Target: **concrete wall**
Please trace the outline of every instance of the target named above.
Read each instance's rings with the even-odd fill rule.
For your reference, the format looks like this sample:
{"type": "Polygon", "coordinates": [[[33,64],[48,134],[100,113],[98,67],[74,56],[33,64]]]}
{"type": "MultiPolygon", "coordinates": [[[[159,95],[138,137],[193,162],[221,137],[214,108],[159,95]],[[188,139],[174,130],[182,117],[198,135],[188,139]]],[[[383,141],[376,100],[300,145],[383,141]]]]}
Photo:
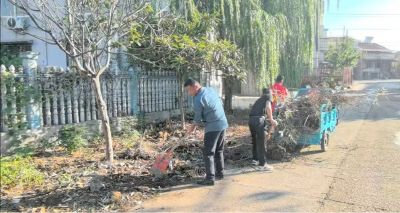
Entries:
{"type": "Polygon", "coordinates": [[[258,96],[261,94],[261,90],[258,88],[257,84],[256,75],[254,72],[250,71],[247,74],[246,79],[246,83],[242,83],[241,86],[241,95],[248,96],[258,96]]]}
{"type": "MultiPolygon", "coordinates": [[[[40,139],[47,138],[57,135],[58,131],[64,126],[62,124],[57,126],[53,126],[41,128],[33,130],[22,130],[18,132],[18,135],[28,135],[29,137],[23,141],[24,144],[29,143],[36,144],[40,139]]],[[[13,142],[16,137],[7,133],[1,133],[1,154],[6,155],[12,150],[13,146],[13,142]]],[[[75,124],[71,124],[73,125],[84,126],[88,128],[89,132],[95,134],[99,134],[102,130],[102,126],[100,121],[96,120],[97,121],[88,121],[83,123],[75,124]]],[[[122,123],[117,121],[117,119],[111,119],[110,122],[114,131],[118,126],[115,124],[122,123]]]]}
{"type": "MultiPolygon", "coordinates": [[[[38,63],[39,67],[48,66],[54,66],[63,67],[65,70],[67,66],[67,57],[65,53],[59,49],[59,47],[55,45],[46,44],[46,43],[38,39],[32,37],[28,35],[19,35],[12,31],[5,28],[5,27],[1,26],[1,42],[11,42],[32,41],[32,52],[40,52],[38,63]]],[[[1,16],[13,16],[14,10],[11,4],[6,0],[1,0],[1,16]]],[[[27,28],[27,32],[43,37],[46,37],[45,33],[35,28],[34,23],[29,19],[29,27],[27,28]]]]}
{"type": "MultiPolygon", "coordinates": [[[[233,96],[233,102],[232,104],[234,109],[250,109],[250,105],[251,107],[260,96],[233,96]]],[[[294,98],[297,93],[297,91],[289,91],[289,97],[294,98]]]]}
{"type": "Polygon", "coordinates": [[[205,70],[201,73],[200,85],[213,88],[217,94],[219,94],[220,98],[223,94],[223,84],[221,74],[219,70],[217,74],[216,75],[215,71],[210,72],[205,70]]]}
{"type": "MultiPolygon", "coordinates": [[[[24,140],[24,143],[35,143],[44,138],[49,138],[58,134],[58,132],[64,125],[56,125],[58,126],[53,126],[41,128],[34,130],[22,130],[17,133],[20,135],[28,135],[31,136],[24,140]]],[[[172,118],[180,116],[180,110],[173,110],[169,111],[164,111],[145,114],[146,123],[159,123],[172,118]]],[[[1,133],[1,154],[6,155],[10,152],[14,141],[16,137],[7,133],[1,133]]],[[[86,126],[91,134],[97,135],[102,133],[102,122],[99,120],[92,121],[87,121],[82,123],[74,124],[70,125],[86,126]]],[[[111,129],[113,133],[121,130],[121,127],[125,119],[133,117],[120,117],[116,118],[110,118],[111,129]]],[[[187,109],[184,113],[192,113],[192,109],[187,109]]]]}
{"type": "Polygon", "coordinates": [[[259,97],[260,96],[234,96],[233,98],[233,102],[232,104],[234,109],[250,109],[250,106],[254,104],[255,102],[259,97]]]}

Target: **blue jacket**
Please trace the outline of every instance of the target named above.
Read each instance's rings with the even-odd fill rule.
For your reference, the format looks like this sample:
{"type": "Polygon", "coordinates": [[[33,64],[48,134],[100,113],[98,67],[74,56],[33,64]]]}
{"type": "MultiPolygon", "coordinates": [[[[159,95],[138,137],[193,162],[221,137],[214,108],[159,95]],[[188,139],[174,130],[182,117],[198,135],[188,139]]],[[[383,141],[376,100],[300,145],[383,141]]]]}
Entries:
{"type": "Polygon", "coordinates": [[[212,88],[206,87],[202,87],[194,98],[194,122],[199,125],[204,123],[205,132],[221,131],[228,128],[228,124],[223,107],[222,101],[216,92],[212,88]]]}

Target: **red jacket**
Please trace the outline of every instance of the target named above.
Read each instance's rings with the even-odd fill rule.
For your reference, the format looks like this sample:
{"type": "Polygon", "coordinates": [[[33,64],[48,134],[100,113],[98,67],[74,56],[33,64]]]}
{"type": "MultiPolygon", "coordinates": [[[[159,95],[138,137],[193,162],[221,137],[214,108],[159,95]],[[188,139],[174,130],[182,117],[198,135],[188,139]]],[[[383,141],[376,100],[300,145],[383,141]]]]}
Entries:
{"type": "Polygon", "coordinates": [[[287,94],[287,89],[279,83],[277,83],[271,87],[271,89],[273,96],[273,101],[271,107],[272,107],[272,111],[274,111],[274,108],[277,102],[284,102],[286,97],[287,97],[288,93],[287,94]]]}

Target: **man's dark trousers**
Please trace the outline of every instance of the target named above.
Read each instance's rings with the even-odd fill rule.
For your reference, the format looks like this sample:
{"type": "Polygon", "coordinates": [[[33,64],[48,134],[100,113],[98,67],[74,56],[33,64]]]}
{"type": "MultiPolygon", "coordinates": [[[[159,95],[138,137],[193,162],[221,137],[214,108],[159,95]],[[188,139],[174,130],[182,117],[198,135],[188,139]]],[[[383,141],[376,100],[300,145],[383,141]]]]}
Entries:
{"type": "Polygon", "coordinates": [[[249,126],[251,134],[253,147],[252,150],[253,156],[253,160],[259,161],[259,166],[264,166],[266,162],[267,151],[266,142],[266,134],[265,121],[265,117],[263,116],[251,116],[249,122],[249,126]]]}
{"type": "Polygon", "coordinates": [[[226,129],[222,131],[217,131],[209,132],[205,133],[204,142],[204,148],[203,152],[206,171],[206,179],[213,180],[215,180],[215,175],[217,174],[218,176],[223,175],[224,169],[224,158],[223,154],[224,148],[224,142],[226,129]],[[215,158],[215,163],[214,161],[215,158]]]}

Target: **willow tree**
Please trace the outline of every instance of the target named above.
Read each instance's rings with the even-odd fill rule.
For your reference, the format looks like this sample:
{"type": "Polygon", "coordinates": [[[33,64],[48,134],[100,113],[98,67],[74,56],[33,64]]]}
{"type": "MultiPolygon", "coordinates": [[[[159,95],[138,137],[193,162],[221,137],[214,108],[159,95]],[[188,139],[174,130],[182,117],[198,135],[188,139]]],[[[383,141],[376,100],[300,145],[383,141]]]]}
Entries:
{"type": "Polygon", "coordinates": [[[285,75],[285,83],[291,86],[299,86],[302,73],[308,66],[308,71],[311,71],[314,46],[313,46],[317,31],[319,17],[323,10],[323,0],[210,0],[187,0],[184,4],[178,0],[172,0],[171,8],[189,17],[195,11],[206,12],[211,13],[218,12],[221,17],[218,33],[216,36],[236,43],[244,52],[244,62],[247,68],[257,75],[257,84],[260,88],[271,85],[275,77],[280,73],[285,75]]]}
{"type": "Polygon", "coordinates": [[[74,69],[92,84],[96,98],[99,115],[102,122],[103,132],[106,144],[106,159],[111,162],[113,161],[113,155],[112,138],[110,124],[105,102],[102,97],[100,85],[100,76],[109,68],[112,54],[116,54],[113,43],[118,40],[118,37],[129,33],[130,26],[135,23],[142,23],[146,25],[145,21],[153,10],[149,4],[150,0],[137,0],[133,1],[117,0],[68,0],[62,1],[40,0],[9,0],[13,5],[25,13],[31,20],[35,28],[42,32],[39,34],[33,34],[26,30],[10,29],[19,34],[31,36],[42,41],[59,47],[71,59],[74,69]]]}

